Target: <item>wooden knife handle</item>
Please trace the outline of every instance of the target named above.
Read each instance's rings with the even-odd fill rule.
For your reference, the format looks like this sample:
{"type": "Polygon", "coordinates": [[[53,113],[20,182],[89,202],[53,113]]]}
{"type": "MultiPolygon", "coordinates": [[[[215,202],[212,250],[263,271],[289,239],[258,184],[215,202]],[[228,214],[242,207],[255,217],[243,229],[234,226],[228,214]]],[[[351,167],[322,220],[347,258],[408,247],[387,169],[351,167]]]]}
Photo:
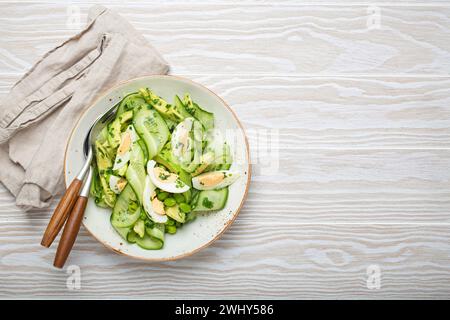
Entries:
{"type": "Polygon", "coordinates": [[[84,196],[80,196],[76,202],[74,207],[69,217],[65,226],[60,240],[58,246],[56,254],[54,261],[54,266],[58,268],[62,268],[63,267],[70,252],[72,248],[79,231],[84,212],[87,204],[88,198],[84,196]]]}
{"type": "Polygon", "coordinates": [[[77,199],[80,190],[82,185],[82,181],[78,179],[74,179],[71,183],[65,192],[54,212],[44,233],[43,237],[41,241],[41,245],[45,247],[50,247],[50,246],[56,237],[63,226],[77,199]]]}

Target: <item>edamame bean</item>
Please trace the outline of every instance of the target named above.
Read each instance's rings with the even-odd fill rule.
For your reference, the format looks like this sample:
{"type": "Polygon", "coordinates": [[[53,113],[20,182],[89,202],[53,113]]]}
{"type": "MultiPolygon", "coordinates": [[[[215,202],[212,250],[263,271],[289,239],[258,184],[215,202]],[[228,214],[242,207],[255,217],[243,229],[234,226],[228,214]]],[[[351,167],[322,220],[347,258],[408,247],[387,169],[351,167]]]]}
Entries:
{"type": "Polygon", "coordinates": [[[163,201],[169,197],[169,193],[167,192],[160,192],[157,196],[157,198],[161,201],[163,201]]]}
{"type": "Polygon", "coordinates": [[[176,204],[176,200],[173,198],[166,198],[164,201],[164,205],[168,207],[171,207],[175,205],[176,204]]]}
{"type": "Polygon", "coordinates": [[[166,226],[166,229],[167,233],[171,234],[175,234],[177,230],[176,226],[166,226]]]}
{"type": "Polygon", "coordinates": [[[185,213],[187,213],[191,211],[191,206],[189,204],[185,203],[181,203],[179,206],[180,210],[185,213]]]}
{"type": "Polygon", "coordinates": [[[185,196],[184,198],[183,194],[181,194],[177,193],[179,194],[174,194],[174,197],[177,203],[181,203],[185,201],[185,196]]]}

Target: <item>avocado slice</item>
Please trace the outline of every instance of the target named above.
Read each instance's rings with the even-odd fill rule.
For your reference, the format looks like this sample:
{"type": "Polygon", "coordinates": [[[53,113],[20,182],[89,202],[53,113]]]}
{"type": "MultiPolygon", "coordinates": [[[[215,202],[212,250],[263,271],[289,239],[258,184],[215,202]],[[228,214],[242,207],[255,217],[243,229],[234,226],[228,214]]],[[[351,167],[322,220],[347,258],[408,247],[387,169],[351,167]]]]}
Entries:
{"type": "Polygon", "coordinates": [[[114,121],[109,124],[108,129],[108,141],[111,148],[116,149],[119,145],[121,141],[121,123],[117,117],[114,121]]]}
{"type": "Polygon", "coordinates": [[[146,102],[154,108],[164,117],[176,122],[179,122],[185,118],[180,114],[176,108],[168,103],[163,99],[157,95],[147,88],[143,89],[140,89],[140,93],[146,102]]]}
{"type": "Polygon", "coordinates": [[[109,155],[108,149],[102,144],[97,140],[95,143],[96,154],[97,164],[99,171],[106,170],[112,167],[113,163],[112,164],[112,159],[109,155]]]}
{"type": "Polygon", "coordinates": [[[124,112],[118,116],[117,117],[117,118],[122,126],[123,125],[130,121],[133,117],[133,111],[128,111],[124,112]]]}
{"type": "Polygon", "coordinates": [[[103,199],[106,204],[110,207],[114,207],[116,200],[116,194],[110,189],[108,181],[109,180],[107,176],[104,174],[100,174],[100,182],[103,189],[103,199]]]}
{"type": "Polygon", "coordinates": [[[133,228],[133,231],[137,233],[139,236],[139,237],[143,238],[145,233],[145,222],[143,220],[139,219],[135,224],[133,228]]]}
{"type": "Polygon", "coordinates": [[[186,216],[184,212],[180,211],[178,205],[177,205],[170,207],[166,208],[166,215],[178,222],[183,223],[185,222],[186,216]]]}

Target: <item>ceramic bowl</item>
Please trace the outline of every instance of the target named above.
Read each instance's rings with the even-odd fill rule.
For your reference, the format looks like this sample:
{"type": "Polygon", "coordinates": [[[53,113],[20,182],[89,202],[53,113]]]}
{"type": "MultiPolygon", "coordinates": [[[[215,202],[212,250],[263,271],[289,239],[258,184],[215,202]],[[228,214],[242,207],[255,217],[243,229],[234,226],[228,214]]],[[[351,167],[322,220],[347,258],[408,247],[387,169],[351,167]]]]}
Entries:
{"type": "Polygon", "coordinates": [[[143,87],[149,87],[167,101],[172,102],[175,94],[182,96],[186,93],[190,94],[195,102],[208,111],[213,112],[215,117],[215,127],[225,134],[233,133],[233,139],[227,140],[231,145],[234,158],[231,170],[238,170],[242,175],[234,184],[229,187],[229,195],[225,208],[219,211],[199,215],[196,220],[183,226],[173,235],[166,234],[164,246],[161,250],[145,250],[134,244],[129,244],[117,234],[111,225],[110,220],[111,209],[105,209],[97,207],[91,198],[88,203],[83,221],[84,226],[95,238],[113,251],[132,257],[152,261],[161,261],[172,260],[188,256],[208,246],[226,230],[236,218],[245,200],[249,186],[251,174],[248,143],[243,128],[235,114],[227,104],[215,94],[203,86],[187,79],[173,76],[148,76],[127,81],[116,86],[108,91],[96,100],[81,116],[68,141],[65,158],[65,182],[67,186],[74,178],[84,162],[84,156],[82,147],[84,139],[90,127],[96,118],[120,100],[126,95],[143,87]]]}

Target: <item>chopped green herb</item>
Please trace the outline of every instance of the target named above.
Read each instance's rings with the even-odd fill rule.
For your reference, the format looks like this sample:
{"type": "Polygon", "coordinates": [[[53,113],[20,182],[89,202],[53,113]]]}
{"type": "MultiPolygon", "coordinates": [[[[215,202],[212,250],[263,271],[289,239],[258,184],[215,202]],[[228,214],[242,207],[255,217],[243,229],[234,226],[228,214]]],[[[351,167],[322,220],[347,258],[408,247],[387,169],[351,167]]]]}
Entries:
{"type": "Polygon", "coordinates": [[[213,207],[214,203],[212,202],[211,202],[207,197],[203,199],[202,205],[207,208],[209,208],[209,209],[213,207]]]}

